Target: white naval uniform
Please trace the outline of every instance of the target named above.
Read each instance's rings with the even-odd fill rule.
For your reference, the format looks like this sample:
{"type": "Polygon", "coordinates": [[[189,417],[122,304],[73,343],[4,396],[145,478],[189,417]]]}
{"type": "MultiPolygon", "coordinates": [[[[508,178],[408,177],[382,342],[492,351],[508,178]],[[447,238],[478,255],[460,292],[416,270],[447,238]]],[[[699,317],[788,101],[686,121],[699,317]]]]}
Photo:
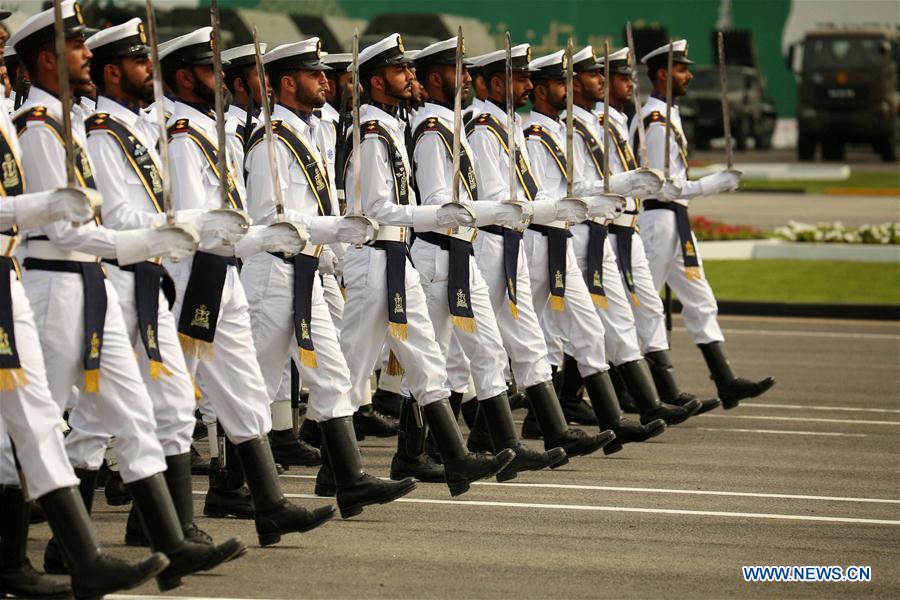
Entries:
{"type": "MultiPolygon", "coordinates": [[[[251,329],[248,303],[236,266],[228,266],[225,280],[211,358],[202,360],[190,355],[185,357],[189,373],[200,378],[220,424],[235,445],[266,435],[271,428],[269,400],[256,356],[251,329]]],[[[198,146],[183,133],[172,135],[169,145],[170,168],[172,179],[172,201],[176,209],[198,208],[207,210],[221,207],[219,180],[198,146]]],[[[176,101],[170,124],[181,118],[187,119],[216,146],[216,126],[213,119],[182,102],[176,101]]],[[[173,312],[177,321],[180,314],[193,260],[189,258],[176,263],[167,262],[167,268],[175,281],[178,297],[173,312]]],[[[226,255],[230,247],[222,246],[214,252],[226,255]]],[[[241,174],[232,171],[232,176],[241,180],[241,174]]]]}
{"type": "MultiPolygon", "coordinates": [[[[639,360],[642,356],[635,328],[635,321],[631,306],[631,298],[625,287],[617,265],[614,240],[608,237],[604,243],[602,269],[602,282],[608,306],[595,308],[605,327],[605,346],[609,361],[615,365],[639,360]]],[[[603,177],[594,164],[584,139],[576,133],[574,137],[574,181],[579,182],[579,189],[603,190],[603,177]]],[[[572,246],[581,272],[586,274],[589,232],[586,223],[572,226],[572,246]]],[[[603,129],[599,124],[597,114],[575,105],[573,115],[591,131],[602,148],[603,140],[603,129]]],[[[616,151],[611,151],[609,157],[610,176],[628,170],[622,163],[616,151]]],[[[609,110],[611,126],[616,126],[619,118],[624,125],[626,117],[613,109],[609,110]]],[[[627,198],[626,211],[635,211],[636,201],[632,198],[627,198]]],[[[633,215],[622,215],[619,219],[633,219],[633,215]]],[[[623,127],[621,135],[627,140],[627,132],[623,127]]],[[[615,147],[610,133],[610,149],[615,147]]]]}
{"type": "MultiPolygon", "coordinates": [[[[450,338],[455,338],[468,359],[477,397],[483,399],[495,397],[506,390],[504,372],[507,360],[489,296],[489,291],[474,259],[469,260],[470,303],[475,322],[475,331],[468,332],[453,326],[448,301],[448,282],[449,252],[417,236],[410,253],[420,275],[437,341],[449,364],[449,351],[454,347],[450,338]]],[[[442,205],[452,200],[451,192],[452,162],[448,151],[438,132],[425,132],[416,144],[413,155],[416,175],[417,194],[422,205],[442,205]]],[[[451,132],[453,127],[453,111],[432,102],[428,102],[417,112],[413,130],[430,117],[437,117],[451,132]]],[[[461,227],[458,234],[472,239],[478,229],[461,227]]],[[[460,141],[471,160],[475,158],[464,137],[460,141]]],[[[459,199],[470,199],[466,188],[460,183],[459,199]]],[[[468,382],[468,369],[464,376],[468,382]]]]}
{"type": "MultiPolygon", "coordinates": [[[[20,485],[13,455],[11,440],[15,445],[23,472],[27,481],[28,494],[33,499],[60,488],[78,485],[78,480],[68,460],[61,430],[59,426],[60,416],[59,408],[48,388],[45,365],[33,312],[22,283],[14,269],[9,273],[15,341],[18,357],[28,383],[10,390],[0,389],[0,485],[20,485]]],[[[14,153],[14,160],[22,156],[16,133],[9,116],[5,111],[0,111],[0,126],[14,153]]],[[[0,255],[14,257],[17,239],[0,233],[0,255]]],[[[0,231],[6,231],[14,225],[14,220],[0,222],[0,231]]]]}
{"type": "MultiPolygon", "coordinates": [[[[100,367],[99,392],[83,393],[68,418],[72,429],[98,435],[111,434],[117,437],[116,449],[123,481],[129,483],[163,471],[166,467],[163,450],[155,435],[156,427],[152,404],[136,361],[115,287],[108,279],[105,283],[107,302],[100,367]],[[86,429],[98,426],[99,432],[86,429]]],[[[50,391],[57,402],[61,413],[74,385],[80,385],[83,379],[84,299],[81,274],[25,269],[24,284],[33,310],[46,364],[53,366],[47,372],[50,391]]],[[[28,257],[96,262],[99,257],[116,258],[117,231],[90,223],[76,228],[67,223],[57,222],[28,233],[26,237],[45,235],[50,241],[30,240],[26,242],[28,257]]],[[[64,150],[55,132],[41,122],[31,122],[20,135],[25,178],[31,191],[51,190],[65,185],[64,150]]],[[[33,85],[18,115],[36,106],[46,107],[47,113],[61,122],[61,105],[58,98],[33,85]]],[[[98,469],[102,461],[106,444],[99,444],[87,455],[80,455],[77,442],[70,446],[67,438],[67,448],[71,462],[76,468],[98,469]]],[[[85,136],[83,124],[73,119],[73,136],[84,148],[85,136]]]]}
{"type": "MultiPolygon", "coordinates": [[[[355,410],[350,397],[350,374],[340,346],[335,328],[323,296],[323,287],[317,272],[313,277],[312,305],[310,331],[317,361],[316,367],[303,365],[298,356],[298,347],[293,324],[294,266],[268,253],[260,253],[246,259],[240,276],[247,290],[256,353],[269,396],[274,397],[284,379],[283,361],[287,355],[294,358],[303,385],[310,391],[307,417],[314,421],[322,421],[352,415],[355,410]]],[[[314,239],[316,231],[329,228],[318,217],[318,205],[302,167],[286,143],[275,137],[275,153],[287,220],[307,225],[314,239]]],[[[253,221],[259,225],[277,222],[270,164],[268,141],[264,138],[247,154],[248,180],[247,207],[253,221]]],[[[296,113],[277,103],[272,115],[273,120],[279,121],[305,143],[324,174],[326,164],[313,141],[319,120],[311,115],[309,126],[296,113]]],[[[320,248],[310,242],[302,253],[317,256],[320,248]]]]}
{"type": "MultiPolygon", "coordinates": [[[[359,248],[352,246],[348,248],[344,258],[343,275],[346,295],[341,342],[351,375],[353,404],[357,407],[368,402],[365,391],[369,379],[385,345],[392,350],[404,368],[406,381],[414,398],[423,406],[449,397],[444,356],[435,339],[419,274],[408,260],[405,267],[406,313],[409,334],[405,341],[388,336],[387,273],[387,258],[384,250],[369,245],[359,248]]],[[[380,239],[387,235],[398,241],[407,241],[417,208],[414,190],[409,188],[409,205],[397,205],[389,154],[385,143],[375,136],[363,136],[358,156],[353,156],[346,173],[348,213],[352,211],[358,199],[354,197],[353,183],[355,171],[360,168],[361,207],[364,214],[378,222],[380,239]]],[[[360,123],[376,120],[387,130],[402,157],[406,171],[410,172],[404,141],[404,122],[372,105],[367,104],[360,107],[360,123]]]]}
{"type": "MultiPolygon", "coordinates": [[[[535,310],[550,330],[559,333],[565,352],[577,360],[580,374],[587,377],[608,369],[606,362],[603,321],[598,316],[582,273],[576,260],[571,239],[567,241],[564,304],[563,311],[558,311],[548,306],[551,288],[548,262],[549,258],[548,238],[539,232],[529,229],[525,234],[525,245],[528,256],[535,310]]],[[[528,160],[539,188],[552,198],[560,199],[566,196],[566,179],[549,150],[533,137],[527,136],[528,160]]],[[[526,128],[534,124],[539,125],[552,136],[560,149],[565,148],[565,125],[557,119],[553,119],[533,110],[526,128]]],[[[574,189],[575,196],[588,196],[595,191],[576,178],[578,184],[574,189]]],[[[558,222],[552,226],[566,225],[558,222]]]]}
{"type": "MultiPolygon", "coordinates": [[[[111,265],[105,265],[109,279],[116,288],[128,332],[136,353],[148,391],[153,402],[157,426],[157,436],[167,456],[188,453],[192,440],[195,402],[193,385],[187,371],[177,334],[176,323],[164,293],[160,289],[156,338],[163,363],[171,374],[153,379],[150,375],[149,359],[140,336],[134,285],[135,277],[133,272],[111,265]]],[[[119,143],[111,136],[102,132],[95,132],[88,135],[87,148],[92,164],[99,167],[94,176],[98,189],[103,195],[102,215],[105,226],[122,230],[156,227],[165,223],[165,213],[158,212],[136,172],[130,165],[119,143]]],[[[97,102],[97,113],[106,113],[129,130],[159,166],[159,161],[155,148],[158,135],[158,126],[147,119],[143,113],[135,113],[112,99],[100,95],[97,102]]],[[[91,440],[83,438],[82,443],[90,444],[91,440]]]]}
{"type": "MultiPolygon", "coordinates": [[[[489,289],[491,302],[504,346],[510,360],[512,373],[518,386],[526,388],[551,380],[551,370],[546,343],[533,302],[528,260],[524,243],[520,243],[517,265],[516,289],[518,319],[514,318],[508,298],[503,260],[504,244],[503,238],[490,232],[478,235],[473,245],[477,265],[489,289]]],[[[508,184],[508,156],[495,135],[484,126],[476,125],[467,140],[473,152],[473,161],[478,183],[479,201],[504,201],[511,197],[508,184]]],[[[485,101],[482,113],[494,114],[506,128],[506,113],[491,101],[485,101]]],[[[527,150],[521,126],[521,119],[517,114],[514,135],[518,147],[527,159],[527,150]]],[[[519,182],[515,191],[515,199],[526,201],[525,193],[519,182]]]]}
{"type": "MultiPolygon", "coordinates": [[[[701,279],[690,279],[686,278],[681,246],[677,232],[675,214],[668,210],[647,210],[645,206],[639,215],[638,222],[654,285],[657,290],[661,290],[664,284],[668,284],[678,297],[682,305],[682,317],[689,334],[696,345],[725,341],[717,320],[717,302],[704,273],[696,237],[691,234],[699,263],[701,279]]],[[[665,126],[657,121],[646,128],[646,139],[648,154],[648,167],[662,171],[664,167],[665,143],[665,126]]],[[[670,177],[684,190],[699,186],[699,182],[687,180],[687,168],[673,130],[670,149],[670,177]]],[[[656,110],[665,116],[665,102],[652,95],[642,108],[642,119],[656,110]]],[[[671,111],[672,126],[684,138],[678,106],[673,104],[671,111]]],[[[631,127],[633,141],[637,124],[633,119],[631,127]]],[[[674,201],[688,207],[688,201],[681,199],[674,201]]]]}

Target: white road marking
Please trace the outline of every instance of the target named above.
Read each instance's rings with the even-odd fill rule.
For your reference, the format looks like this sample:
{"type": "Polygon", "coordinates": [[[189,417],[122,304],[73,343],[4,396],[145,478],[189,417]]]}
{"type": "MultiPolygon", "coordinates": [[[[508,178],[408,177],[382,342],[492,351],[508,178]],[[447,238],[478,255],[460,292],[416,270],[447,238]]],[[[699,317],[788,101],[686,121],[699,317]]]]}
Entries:
{"type": "Polygon", "coordinates": [[[851,419],[837,419],[823,418],[801,417],[760,416],[750,415],[711,414],[707,413],[702,417],[721,418],[748,419],[782,421],[793,421],[846,424],[861,425],[877,425],[900,426],[900,421],[886,421],[851,419]]]}
{"type": "MultiPolygon", "coordinates": [[[[660,488],[623,487],[573,484],[539,483],[501,483],[489,481],[480,481],[473,484],[477,486],[558,489],[585,490],[648,493],[742,497],[788,499],[865,503],[900,504],[900,499],[845,497],[839,497],[811,495],[741,492],[710,490],[695,490],[660,488]]],[[[285,474],[280,477],[299,479],[315,479],[316,475],[295,475],[285,474]]]]}
{"type": "Polygon", "coordinates": [[[728,432],[753,433],[772,434],[800,435],[807,436],[842,437],[868,437],[869,434],[832,432],[819,432],[807,431],[785,430],[752,429],[736,428],[713,428],[697,427],[696,430],[704,431],[719,432],[727,431],[728,432]]]}
{"type": "MultiPolygon", "coordinates": [[[[871,340],[888,340],[895,341],[900,339],[900,333],[894,334],[866,333],[832,332],[809,331],[799,330],[772,330],[750,329],[727,329],[728,335],[738,334],[761,335],[771,336],[772,335],[787,335],[793,337],[832,338],[871,340]]],[[[675,327],[672,331],[681,332],[688,331],[682,327],[675,327]]]]}
{"type": "MultiPolygon", "coordinates": [[[[457,506],[467,506],[513,508],[525,508],[559,510],[663,514],[742,518],[804,521],[837,523],[881,525],[900,526],[900,520],[872,519],[845,517],[832,517],[788,514],[737,512],[648,508],[538,503],[458,500],[406,498],[401,498],[394,501],[401,503],[433,504],[457,506]]],[[[285,494],[287,498],[310,499],[322,499],[314,494],[285,494]]]]}
{"type": "Polygon", "coordinates": [[[766,408],[787,409],[806,410],[829,411],[862,412],[867,412],[885,414],[900,414],[900,409],[871,408],[857,407],[821,406],[794,405],[788,404],[778,404],[758,403],[751,401],[747,401],[740,404],[742,408],[766,408]]]}

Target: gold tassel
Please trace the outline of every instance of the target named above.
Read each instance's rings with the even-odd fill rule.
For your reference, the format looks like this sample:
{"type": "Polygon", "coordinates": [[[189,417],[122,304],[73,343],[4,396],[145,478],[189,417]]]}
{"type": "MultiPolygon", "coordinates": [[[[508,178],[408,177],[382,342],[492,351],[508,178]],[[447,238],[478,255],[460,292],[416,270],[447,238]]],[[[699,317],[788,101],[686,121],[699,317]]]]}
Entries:
{"type": "Polygon", "coordinates": [[[402,366],[393,351],[390,351],[387,366],[387,374],[391,376],[402,376],[404,372],[402,366]]]}
{"type": "Polygon", "coordinates": [[[191,376],[191,381],[193,386],[194,392],[195,402],[200,403],[203,398],[203,394],[201,390],[197,384],[193,376],[191,376]]]}
{"type": "Polygon", "coordinates": [[[151,380],[157,380],[164,376],[170,376],[173,374],[164,363],[160,361],[150,360],[149,363],[149,372],[151,380]]]}
{"type": "Polygon", "coordinates": [[[555,311],[560,312],[564,310],[564,296],[559,296],[551,295],[549,300],[550,308],[555,311]]]}
{"type": "Polygon", "coordinates": [[[178,333],[179,339],[184,353],[189,356],[202,360],[206,360],[211,359],[214,355],[214,347],[212,343],[206,342],[181,333],[178,333]]]}
{"type": "Polygon", "coordinates": [[[20,368],[14,368],[12,369],[0,369],[0,391],[12,391],[17,388],[26,386],[29,383],[24,369],[20,368]]]}
{"type": "Polygon", "coordinates": [[[408,338],[408,324],[404,323],[399,323],[389,322],[389,332],[391,336],[399,341],[406,341],[408,338]]]}
{"type": "Polygon", "coordinates": [[[299,358],[302,365],[309,368],[317,368],[318,366],[316,354],[315,350],[308,350],[301,347],[299,350],[299,358]]]}
{"type": "Polygon", "coordinates": [[[702,276],[699,267],[685,267],[685,275],[688,280],[702,280],[702,276]]]}
{"type": "Polygon", "coordinates": [[[85,370],[85,374],[83,390],[86,393],[95,393],[99,391],[99,369],[85,370]]]}
{"type": "Polygon", "coordinates": [[[605,295],[597,294],[591,294],[592,300],[595,307],[602,309],[608,308],[608,299],[605,295]]]}
{"type": "Polygon", "coordinates": [[[339,288],[343,299],[346,300],[346,289],[344,286],[340,286],[339,288]]]}
{"type": "Polygon", "coordinates": [[[640,301],[636,293],[632,292],[631,296],[635,307],[640,307],[641,305],[640,301]]]}
{"type": "Polygon", "coordinates": [[[471,334],[476,331],[476,323],[474,318],[468,317],[456,316],[452,316],[453,325],[461,330],[471,334]]]}
{"type": "Polygon", "coordinates": [[[510,301],[509,305],[511,311],[512,317],[514,320],[518,320],[518,311],[516,303],[510,301]]]}

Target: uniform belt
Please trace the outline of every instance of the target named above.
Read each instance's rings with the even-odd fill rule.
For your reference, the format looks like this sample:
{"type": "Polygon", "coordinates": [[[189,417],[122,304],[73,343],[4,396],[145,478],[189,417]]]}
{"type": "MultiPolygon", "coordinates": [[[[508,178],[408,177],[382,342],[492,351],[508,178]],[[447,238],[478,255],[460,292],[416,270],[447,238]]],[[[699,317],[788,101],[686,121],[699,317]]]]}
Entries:
{"type": "MultiPolygon", "coordinates": [[[[299,254],[315,258],[319,257],[324,249],[324,245],[307,244],[299,254]]],[[[283,252],[273,252],[269,251],[268,253],[273,256],[280,259],[284,262],[289,264],[293,264],[293,257],[285,255],[283,252]]]]}
{"type": "Polygon", "coordinates": [[[99,262],[100,258],[94,255],[84,253],[76,251],[68,251],[60,249],[52,242],[34,238],[29,238],[26,242],[29,257],[50,261],[60,261],[79,262],[84,263],[99,262]]]}
{"type": "MultiPolygon", "coordinates": [[[[549,233],[550,229],[555,229],[564,231],[569,232],[568,228],[561,228],[545,225],[536,224],[532,224],[527,228],[538,233],[546,237],[549,233]]],[[[569,238],[572,233],[568,233],[569,238]]]]}
{"type": "Polygon", "coordinates": [[[409,237],[409,228],[400,226],[384,225],[379,224],[378,235],[377,233],[376,241],[398,242],[406,242],[409,237]]]}
{"type": "Polygon", "coordinates": [[[687,208],[687,203],[677,201],[669,202],[665,202],[653,199],[645,199],[642,203],[644,210],[668,210],[673,211],[676,209],[672,206],[676,204],[678,205],[687,208]]]}
{"type": "Polygon", "coordinates": [[[521,233],[514,229],[498,225],[489,225],[487,226],[483,226],[478,228],[479,230],[499,236],[504,236],[506,232],[513,232],[518,233],[521,238],[521,233]]]}
{"type": "MultiPolygon", "coordinates": [[[[122,270],[132,272],[135,270],[135,264],[124,265],[120,265],[117,259],[107,259],[105,258],[100,261],[106,264],[112,265],[122,270]]],[[[162,264],[162,258],[155,258],[151,260],[146,261],[142,261],[151,264],[158,265],[162,264]]]]}
{"type": "Polygon", "coordinates": [[[469,254],[473,253],[471,241],[464,239],[435,232],[416,232],[416,238],[437,246],[446,251],[450,251],[450,239],[458,239],[469,247],[469,254]]]}
{"type": "Polygon", "coordinates": [[[609,234],[618,235],[616,234],[624,233],[626,234],[633,231],[634,227],[615,224],[608,225],[608,230],[609,234]]]}
{"type": "Polygon", "coordinates": [[[10,257],[14,255],[16,250],[21,242],[22,237],[18,235],[12,236],[10,235],[0,234],[0,256],[10,257]]]}

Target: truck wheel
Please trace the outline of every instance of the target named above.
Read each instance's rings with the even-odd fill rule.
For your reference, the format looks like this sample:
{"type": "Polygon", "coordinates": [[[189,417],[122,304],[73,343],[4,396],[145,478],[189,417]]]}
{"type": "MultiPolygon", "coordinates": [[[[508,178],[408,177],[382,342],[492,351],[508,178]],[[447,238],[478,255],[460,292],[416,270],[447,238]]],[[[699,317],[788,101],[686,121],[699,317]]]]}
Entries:
{"type": "Polygon", "coordinates": [[[838,141],[830,141],[826,142],[823,142],[822,152],[824,161],[840,161],[844,160],[845,154],[845,143],[838,141]]]}
{"type": "Polygon", "coordinates": [[[798,160],[803,161],[812,161],[815,157],[816,143],[815,139],[808,135],[800,134],[797,143],[797,152],[798,160]]]}

